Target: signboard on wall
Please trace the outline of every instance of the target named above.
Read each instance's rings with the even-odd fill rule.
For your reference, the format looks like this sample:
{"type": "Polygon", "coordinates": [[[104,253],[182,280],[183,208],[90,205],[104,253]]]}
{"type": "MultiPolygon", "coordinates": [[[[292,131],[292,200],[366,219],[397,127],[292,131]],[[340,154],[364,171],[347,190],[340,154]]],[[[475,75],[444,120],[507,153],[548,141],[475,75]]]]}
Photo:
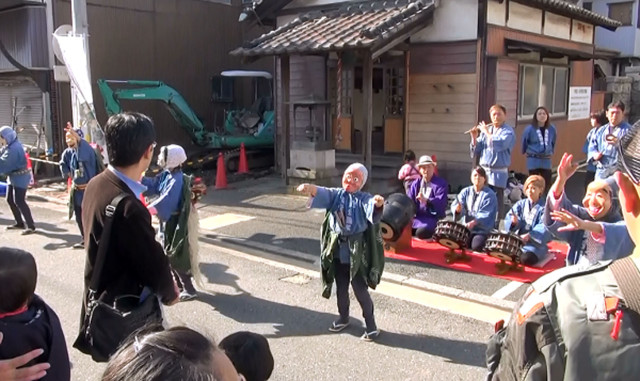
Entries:
{"type": "Polygon", "coordinates": [[[568,118],[569,121],[573,120],[588,119],[590,114],[591,98],[591,86],[571,86],[569,89],[569,95],[568,118]]]}

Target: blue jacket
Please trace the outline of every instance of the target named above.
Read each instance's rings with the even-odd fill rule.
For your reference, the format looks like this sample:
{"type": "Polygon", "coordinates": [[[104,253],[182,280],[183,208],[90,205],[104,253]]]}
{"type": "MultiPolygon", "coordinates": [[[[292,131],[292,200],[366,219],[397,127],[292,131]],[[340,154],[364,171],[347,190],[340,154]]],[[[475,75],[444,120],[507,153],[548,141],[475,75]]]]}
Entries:
{"type": "Polygon", "coordinates": [[[555,126],[551,125],[546,129],[544,137],[543,138],[541,128],[530,125],[524,129],[522,140],[522,153],[526,155],[527,159],[527,170],[538,169],[551,169],[552,165],[551,158],[554,153],[555,149],[557,135],[555,126]]]}
{"type": "MultiPolygon", "coordinates": [[[[596,131],[599,127],[593,127],[588,133],[584,143],[583,148],[582,150],[584,154],[588,155],[589,149],[590,141],[596,131]]],[[[596,167],[593,160],[587,157],[588,163],[586,170],[589,172],[596,172],[596,167]]]]}
{"type": "Polygon", "coordinates": [[[617,167],[618,159],[618,152],[616,146],[607,142],[606,137],[609,133],[613,133],[618,139],[627,134],[631,127],[627,122],[623,122],[616,128],[612,130],[609,124],[599,127],[591,137],[588,149],[588,160],[594,160],[595,156],[600,152],[603,154],[601,160],[595,161],[596,167],[596,179],[604,179],[611,176],[617,167]]]}
{"type": "Polygon", "coordinates": [[[472,234],[488,233],[493,229],[495,222],[497,211],[497,200],[495,192],[487,186],[479,191],[474,203],[473,197],[475,193],[474,186],[468,186],[461,191],[452,203],[451,207],[452,215],[456,215],[455,210],[460,203],[462,206],[461,214],[463,218],[463,222],[467,223],[473,220],[478,221],[471,231],[472,234]]]}
{"type": "MultiPolygon", "coordinates": [[[[63,151],[62,158],[60,162],[60,168],[63,178],[71,177],[75,185],[86,185],[93,177],[97,175],[97,159],[95,151],[87,141],[83,139],[79,139],[77,148],[73,148],[69,147],[63,151]]],[[[78,202],[81,202],[85,190],[76,190],[74,197],[78,198],[78,202]]]]}
{"type": "Polygon", "coordinates": [[[523,248],[523,252],[533,252],[539,260],[543,259],[547,254],[548,250],[547,244],[551,240],[552,236],[543,223],[545,199],[541,198],[536,204],[531,205],[531,201],[527,198],[516,202],[506,215],[505,222],[505,230],[514,232],[519,235],[529,234],[530,238],[523,248]],[[516,226],[512,226],[512,218],[514,214],[518,220],[516,226]]]}
{"type": "Polygon", "coordinates": [[[30,183],[31,177],[31,173],[27,169],[27,162],[24,149],[22,145],[17,138],[16,132],[10,126],[3,126],[0,130],[0,135],[7,141],[7,145],[0,148],[0,173],[8,176],[8,183],[16,188],[26,189],[30,183]]]}
{"type": "Polygon", "coordinates": [[[488,184],[502,188],[506,188],[509,174],[508,169],[511,163],[511,153],[515,143],[515,133],[513,128],[505,123],[501,128],[489,127],[493,134],[490,142],[484,133],[480,133],[475,146],[470,144],[471,156],[473,158],[479,155],[479,165],[485,168],[488,178],[488,184]]]}
{"type": "MultiPolygon", "coordinates": [[[[612,260],[622,258],[631,254],[635,247],[618,210],[613,205],[612,208],[603,218],[597,221],[604,226],[605,234],[605,242],[602,249],[602,257],[598,260],[612,260]]],[[[570,247],[569,253],[566,260],[567,265],[582,264],[588,265],[582,251],[582,243],[584,234],[584,230],[558,232],[558,228],[565,225],[561,222],[552,220],[550,214],[553,210],[550,192],[545,205],[544,218],[544,223],[547,227],[549,231],[561,240],[569,243],[570,247]]],[[[564,209],[584,220],[594,221],[585,208],[579,205],[572,204],[563,192],[560,200],[559,207],[564,209]]]]}
{"type": "Polygon", "coordinates": [[[179,213],[181,205],[182,195],[182,189],[184,180],[182,170],[177,170],[171,173],[168,169],[164,171],[152,178],[148,177],[143,177],[141,183],[147,187],[146,196],[158,195],[158,197],[151,202],[147,207],[154,207],[157,211],[157,215],[160,220],[164,222],[168,221],[174,213],[179,213]]]}

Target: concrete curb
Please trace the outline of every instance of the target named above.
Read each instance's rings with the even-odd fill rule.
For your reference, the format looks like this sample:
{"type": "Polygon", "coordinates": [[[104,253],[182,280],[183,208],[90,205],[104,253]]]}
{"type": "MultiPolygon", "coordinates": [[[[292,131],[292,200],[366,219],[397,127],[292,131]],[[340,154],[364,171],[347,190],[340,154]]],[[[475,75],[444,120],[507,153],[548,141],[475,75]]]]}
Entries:
{"type": "MultiPolygon", "coordinates": [[[[490,296],[476,293],[425,281],[386,271],[382,275],[382,280],[402,286],[414,288],[423,291],[434,293],[461,300],[481,304],[502,310],[509,313],[514,309],[516,303],[508,300],[494,298],[490,296]]],[[[202,241],[212,245],[217,245],[229,249],[236,250],[249,248],[253,250],[259,250],[271,254],[289,257],[295,259],[312,264],[317,264],[319,261],[319,256],[287,249],[272,245],[250,241],[229,236],[221,236],[213,237],[205,235],[200,238],[202,241]]]]}

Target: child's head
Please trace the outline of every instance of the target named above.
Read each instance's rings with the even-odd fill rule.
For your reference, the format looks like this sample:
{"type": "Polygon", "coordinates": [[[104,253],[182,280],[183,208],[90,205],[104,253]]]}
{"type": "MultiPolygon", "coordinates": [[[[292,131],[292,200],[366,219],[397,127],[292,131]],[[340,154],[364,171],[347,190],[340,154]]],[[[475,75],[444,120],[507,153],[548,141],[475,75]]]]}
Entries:
{"type": "Polygon", "coordinates": [[[545,180],[542,176],[538,175],[530,175],[526,180],[523,187],[525,195],[533,202],[537,202],[539,199],[545,188],[545,180]]]}
{"type": "Polygon", "coordinates": [[[342,185],[344,190],[350,193],[354,193],[358,191],[363,187],[366,182],[368,176],[368,172],[365,166],[360,163],[353,163],[346,169],[343,175],[342,181],[342,185]]]}
{"type": "Polygon", "coordinates": [[[265,381],[269,379],[274,367],[274,360],[267,340],[263,335],[245,331],[240,331],[232,334],[224,338],[219,344],[219,346],[231,360],[239,374],[243,375],[247,381],[265,381]]]}
{"type": "Polygon", "coordinates": [[[404,154],[404,162],[406,163],[417,160],[416,159],[416,156],[414,152],[413,151],[409,149],[404,154]]]}
{"type": "Polygon", "coordinates": [[[29,303],[34,294],[37,280],[37,270],[35,261],[32,255],[25,251],[13,248],[0,247],[0,313],[6,313],[15,311],[29,303]]]}

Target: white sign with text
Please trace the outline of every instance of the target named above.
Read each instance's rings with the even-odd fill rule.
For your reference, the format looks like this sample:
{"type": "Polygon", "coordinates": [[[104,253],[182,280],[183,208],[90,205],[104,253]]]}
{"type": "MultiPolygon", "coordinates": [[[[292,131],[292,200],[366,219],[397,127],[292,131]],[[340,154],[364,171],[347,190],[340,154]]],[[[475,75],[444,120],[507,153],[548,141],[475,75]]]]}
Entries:
{"type": "Polygon", "coordinates": [[[590,115],[591,93],[591,87],[587,86],[571,86],[569,89],[569,95],[568,118],[569,121],[573,120],[588,119],[590,115]]]}

